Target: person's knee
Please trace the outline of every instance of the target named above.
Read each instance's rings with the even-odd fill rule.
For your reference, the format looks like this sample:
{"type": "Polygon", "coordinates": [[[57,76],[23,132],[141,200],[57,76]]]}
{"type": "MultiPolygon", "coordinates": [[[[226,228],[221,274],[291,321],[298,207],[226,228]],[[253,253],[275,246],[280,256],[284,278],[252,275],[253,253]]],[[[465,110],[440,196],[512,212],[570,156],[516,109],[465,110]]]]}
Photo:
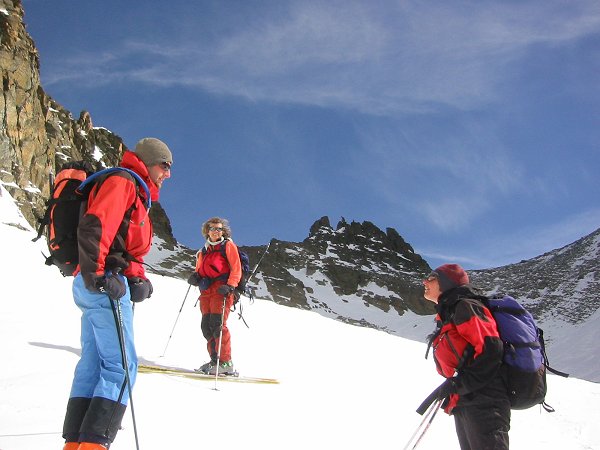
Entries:
{"type": "Polygon", "coordinates": [[[203,335],[205,339],[209,340],[212,336],[212,332],[210,326],[210,322],[209,320],[210,314],[206,314],[202,317],[201,326],[201,330],[203,335]]]}
{"type": "Polygon", "coordinates": [[[212,333],[212,336],[218,338],[221,330],[221,326],[222,324],[221,319],[221,315],[219,314],[210,314],[209,322],[209,326],[212,333]]]}

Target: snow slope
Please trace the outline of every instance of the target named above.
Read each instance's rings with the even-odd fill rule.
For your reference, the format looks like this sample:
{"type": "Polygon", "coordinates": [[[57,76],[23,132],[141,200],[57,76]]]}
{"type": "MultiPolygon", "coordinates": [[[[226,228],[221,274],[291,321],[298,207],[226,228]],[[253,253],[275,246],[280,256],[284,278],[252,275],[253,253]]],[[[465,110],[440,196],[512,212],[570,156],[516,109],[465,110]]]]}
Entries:
{"type": "MultiPolygon", "coordinates": [[[[280,385],[252,385],[220,382],[202,381],[140,373],[133,394],[140,449],[209,448],[279,449],[334,448],[354,449],[377,448],[402,448],[422,419],[414,411],[426,395],[441,382],[430,360],[424,360],[425,345],[375,330],[344,324],[311,312],[289,308],[258,299],[251,305],[245,302],[244,313],[249,329],[233,313],[230,319],[235,364],[243,374],[279,378],[280,385]]],[[[79,353],[79,312],[71,300],[71,279],[61,277],[56,268],[45,266],[40,252],[46,250],[45,242],[31,243],[34,232],[21,215],[9,195],[0,185],[0,272],[2,276],[0,303],[0,399],[0,450],[62,449],[61,427],[73,372],[79,353]]],[[[207,359],[200,330],[200,312],[194,307],[196,292],[191,292],[183,302],[189,285],[181,280],[153,276],[155,295],[135,308],[136,340],[141,361],[195,368],[207,359]]],[[[511,449],[600,449],[600,439],[594,425],[600,421],[600,384],[550,376],[548,401],[557,411],[550,415],[536,408],[512,413],[511,449]]],[[[451,418],[440,412],[418,449],[458,448],[451,418]]],[[[112,450],[135,450],[134,429],[129,408],[112,450]]]]}

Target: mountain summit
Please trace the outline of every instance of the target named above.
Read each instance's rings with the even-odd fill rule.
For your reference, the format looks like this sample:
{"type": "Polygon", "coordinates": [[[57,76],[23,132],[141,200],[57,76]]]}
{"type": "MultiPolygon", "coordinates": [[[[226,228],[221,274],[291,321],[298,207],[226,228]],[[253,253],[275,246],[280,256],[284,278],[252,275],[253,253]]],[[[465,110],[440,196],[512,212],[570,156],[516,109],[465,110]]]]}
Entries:
{"type": "MultiPolygon", "coordinates": [[[[322,217],[311,226],[309,236],[300,243],[285,242],[273,239],[261,265],[258,287],[265,290],[274,301],[307,309],[324,310],[346,321],[362,320],[345,316],[336,311],[322,299],[318,292],[327,290],[347,303],[357,302],[387,311],[393,310],[401,315],[408,310],[421,314],[431,314],[434,310],[423,301],[421,280],[430,270],[429,266],[394,229],[389,228],[384,232],[370,222],[347,222],[343,217],[334,230],[331,226],[328,217],[322,217]]],[[[259,252],[253,251],[257,257],[259,252]]]]}

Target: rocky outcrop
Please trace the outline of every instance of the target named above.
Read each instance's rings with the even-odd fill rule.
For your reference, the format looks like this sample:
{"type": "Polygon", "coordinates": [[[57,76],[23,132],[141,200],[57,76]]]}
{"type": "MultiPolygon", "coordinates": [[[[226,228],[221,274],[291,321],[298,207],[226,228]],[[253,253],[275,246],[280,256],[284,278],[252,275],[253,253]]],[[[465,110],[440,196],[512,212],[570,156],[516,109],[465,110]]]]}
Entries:
{"type": "MultiPolygon", "coordinates": [[[[272,239],[260,268],[259,279],[252,283],[262,296],[279,303],[302,308],[331,312],[330,299],[336,297],[349,304],[359,302],[386,312],[395,312],[398,316],[409,310],[418,315],[433,314],[432,303],[423,301],[421,280],[430,272],[430,267],[394,229],[389,228],[384,232],[370,222],[347,222],[343,217],[334,230],[328,217],[322,217],[311,226],[309,235],[304,241],[296,243],[272,239]]],[[[508,293],[523,302],[541,324],[557,318],[574,324],[583,323],[600,308],[600,229],[572,244],[529,260],[499,268],[469,271],[472,283],[488,294],[500,292],[508,293]]],[[[257,261],[268,246],[246,248],[253,261],[257,261]]],[[[338,319],[353,322],[359,321],[360,316],[338,315],[338,319]]],[[[379,326],[375,321],[368,326],[379,326]]]]}
{"type": "MultiPolygon", "coordinates": [[[[97,169],[118,165],[126,146],[118,135],[102,127],[94,127],[90,112],[82,111],[77,119],[44,91],[40,83],[39,71],[40,67],[39,55],[33,41],[26,31],[23,21],[24,12],[20,0],[0,0],[0,62],[3,92],[0,98],[0,180],[18,204],[23,214],[33,226],[37,228],[37,218],[43,216],[46,201],[50,192],[50,175],[55,174],[62,164],[71,160],[85,160],[97,169]]],[[[159,204],[155,203],[151,213],[155,224],[155,234],[173,248],[176,244],[168,219],[159,204]]]]}
{"type": "Polygon", "coordinates": [[[0,98],[0,178],[20,205],[27,218],[33,221],[32,204],[39,203],[38,198],[40,193],[48,193],[48,174],[51,169],[51,155],[47,153],[45,119],[48,101],[40,87],[39,76],[39,60],[38,53],[32,40],[25,30],[23,23],[23,10],[20,1],[0,0],[0,63],[3,92],[0,98]]]}
{"type": "Polygon", "coordinates": [[[473,283],[481,287],[488,292],[506,292],[521,299],[538,320],[546,321],[552,318],[558,318],[574,324],[583,322],[600,308],[600,228],[594,232],[562,248],[554,250],[532,259],[497,268],[469,272],[473,283]]]}
{"type": "MultiPolygon", "coordinates": [[[[394,311],[400,315],[409,310],[417,314],[433,314],[433,306],[423,300],[421,279],[432,269],[401,237],[396,230],[389,228],[384,232],[370,222],[347,222],[343,218],[333,230],[328,217],[322,217],[311,226],[309,236],[299,244],[272,239],[260,267],[260,281],[252,284],[262,286],[274,302],[306,309],[331,309],[325,297],[315,292],[315,288],[307,284],[307,280],[314,281],[348,303],[354,302],[376,308],[384,312],[394,311]]],[[[267,246],[245,248],[252,260],[257,262],[267,246]]],[[[338,319],[350,322],[357,322],[360,317],[338,316],[338,319]]]]}
{"type": "Polygon", "coordinates": [[[0,101],[0,179],[19,204],[25,217],[34,225],[43,212],[45,199],[50,195],[49,175],[56,172],[56,168],[69,159],[86,160],[98,167],[117,165],[123,150],[123,142],[120,138],[107,130],[94,128],[90,114],[84,111],[77,120],[72,119],[71,113],[45,93],[40,83],[39,71],[40,63],[37,50],[23,23],[23,9],[20,1],[0,0],[0,62],[3,91],[0,101]]]}

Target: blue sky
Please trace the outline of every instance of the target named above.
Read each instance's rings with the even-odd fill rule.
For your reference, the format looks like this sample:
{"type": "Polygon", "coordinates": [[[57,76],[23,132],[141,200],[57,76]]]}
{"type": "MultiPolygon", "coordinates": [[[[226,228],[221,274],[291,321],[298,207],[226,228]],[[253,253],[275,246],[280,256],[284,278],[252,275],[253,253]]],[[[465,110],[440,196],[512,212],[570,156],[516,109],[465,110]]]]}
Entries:
{"type": "Polygon", "coordinates": [[[600,4],[596,1],[284,1],[120,1],[24,0],[25,23],[40,53],[42,83],[47,93],[78,117],[80,110],[89,110],[95,126],[106,127],[123,138],[129,147],[146,135],[161,138],[174,150],[173,178],[164,184],[160,199],[170,218],[177,240],[195,249],[201,245],[200,224],[214,214],[230,219],[234,240],[243,245],[265,244],[272,238],[301,242],[314,221],[327,214],[334,226],[341,219],[372,222],[381,228],[394,227],[432,266],[455,261],[469,268],[486,268],[517,262],[566,245],[600,227],[600,82],[600,4]]]}

